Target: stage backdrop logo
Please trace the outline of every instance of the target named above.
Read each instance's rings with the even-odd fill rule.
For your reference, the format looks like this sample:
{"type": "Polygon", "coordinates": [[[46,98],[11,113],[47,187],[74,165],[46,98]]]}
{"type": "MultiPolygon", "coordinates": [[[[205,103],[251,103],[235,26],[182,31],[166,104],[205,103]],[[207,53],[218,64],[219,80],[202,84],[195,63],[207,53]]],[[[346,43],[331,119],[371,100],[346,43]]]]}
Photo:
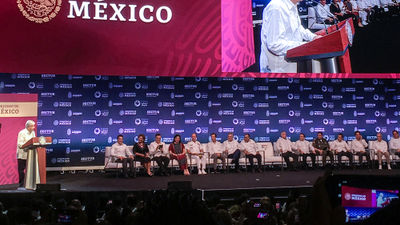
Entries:
{"type": "Polygon", "coordinates": [[[55,17],[60,10],[62,2],[62,0],[17,0],[17,5],[23,16],[27,18],[29,20],[38,23],[43,23],[48,22],[55,17]]]}

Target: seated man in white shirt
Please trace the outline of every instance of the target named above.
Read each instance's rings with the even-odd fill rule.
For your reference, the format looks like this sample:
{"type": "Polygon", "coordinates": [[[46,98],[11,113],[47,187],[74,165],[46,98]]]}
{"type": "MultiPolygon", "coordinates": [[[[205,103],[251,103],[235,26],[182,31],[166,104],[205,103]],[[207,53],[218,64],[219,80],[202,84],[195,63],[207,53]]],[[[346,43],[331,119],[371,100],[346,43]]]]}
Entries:
{"type": "Polygon", "coordinates": [[[297,62],[290,62],[285,59],[288,50],[299,46],[318,37],[310,31],[302,26],[298,12],[297,5],[302,0],[272,0],[263,11],[263,20],[261,34],[260,72],[265,73],[265,72],[282,73],[297,73],[297,62]]]}
{"type": "Polygon", "coordinates": [[[333,141],[331,145],[331,148],[338,157],[339,166],[342,166],[342,157],[344,156],[348,158],[350,166],[353,166],[353,155],[346,141],[343,140],[343,134],[339,133],[341,134],[338,134],[337,140],[333,141]]]}
{"type": "Polygon", "coordinates": [[[369,152],[365,151],[368,146],[367,142],[363,139],[361,133],[358,131],[356,131],[355,134],[355,138],[351,143],[351,148],[354,153],[359,157],[359,164],[361,165],[363,161],[363,157],[365,156],[369,167],[371,164],[370,156],[369,152]]]}
{"type": "Polygon", "coordinates": [[[155,160],[159,167],[159,171],[158,171],[161,176],[167,176],[168,174],[168,166],[170,161],[169,154],[167,147],[165,143],[161,141],[162,138],[160,134],[156,134],[155,137],[155,141],[152,142],[149,146],[149,152],[151,157],[154,162],[155,160]]]}
{"type": "Polygon", "coordinates": [[[391,170],[390,161],[390,154],[389,154],[387,142],[382,139],[382,135],[381,133],[377,133],[377,140],[373,142],[373,148],[375,151],[378,157],[379,167],[380,171],[382,168],[382,155],[384,155],[387,163],[388,170],[391,170]]]}
{"type": "Polygon", "coordinates": [[[252,172],[258,171],[256,172],[261,172],[261,162],[262,158],[259,152],[258,147],[255,141],[251,139],[249,134],[245,134],[243,139],[240,144],[241,145],[241,149],[244,153],[249,161],[252,172]],[[255,170],[254,163],[254,158],[256,158],[258,162],[258,166],[257,170],[255,170]]]}
{"type": "Polygon", "coordinates": [[[201,144],[197,139],[197,134],[195,133],[194,132],[191,136],[191,142],[190,140],[187,144],[188,147],[187,148],[188,154],[192,157],[190,158],[196,160],[198,172],[199,175],[203,175],[207,174],[205,170],[206,168],[207,158],[205,154],[204,150],[201,145],[201,144]]]}
{"type": "Polygon", "coordinates": [[[281,133],[281,137],[277,140],[276,145],[277,143],[277,148],[281,154],[285,161],[289,169],[295,169],[295,165],[297,165],[298,159],[298,155],[292,151],[292,142],[288,139],[285,131],[284,131],[282,132],[281,133]],[[290,160],[291,157],[293,160],[293,164],[290,160]]]}
{"type": "Polygon", "coordinates": [[[399,156],[400,158],[400,143],[399,132],[397,130],[393,130],[392,134],[394,134],[389,142],[389,149],[391,153],[399,156]]]}
{"type": "Polygon", "coordinates": [[[326,0],[320,0],[320,2],[317,6],[316,9],[316,13],[317,21],[320,23],[330,24],[334,24],[334,19],[338,19],[330,12],[330,9],[328,5],[326,4],[326,0]]]}
{"type": "Polygon", "coordinates": [[[233,138],[233,133],[229,133],[226,141],[223,142],[224,150],[227,155],[228,158],[232,158],[232,163],[235,164],[235,172],[240,172],[239,167],[239,161],[241,152],[239,147],[239,143],[233,138]]]}
{"type": "Polygon", "coordinates": [[[216,140],[216,136],[217,137],[215,133],[212,133],[210,137],[211,137],[211,141],[207,144],[207,149],[210,154],[212,159],[213,159],[214,168],[214,172],[217,172],[217,161],[219,158],[222,162],[223,167],[223,171],[225,171],[226,167],[226,163],[227,155],[223,150],[223,146],[220,142],[216,140]]]}
{"type": "Polygon", "coordinates": [[[127,145],[123,143],[123,135],[118,135],[117,138],[117,142],[112,145],[110,155],[115,158],[116,158],[116,162],[122,162],[123,166],[123,173],[125,178],[128,178],[128,173],[127,164],[129,164],[131,173],[131,175],[133,175],[135,170],[134,165],[134,157],[132,152],[128,149],[127,145]]]}
{"type": "Polygon", "coordinates": [[[307,162],[307,157],[310,157],[312,162],[312,167],[315,168],[316,153],[314,149],[312,148],[311,143],[306,140],[305,139],[305,135],[302,133],[300,133],[299,138],[300,139],[296,141],[294,145],[294,149],[296,149],[300,156],[302,156],[303,161],[303,165],[307,168],[308,167],[307,162]]]}

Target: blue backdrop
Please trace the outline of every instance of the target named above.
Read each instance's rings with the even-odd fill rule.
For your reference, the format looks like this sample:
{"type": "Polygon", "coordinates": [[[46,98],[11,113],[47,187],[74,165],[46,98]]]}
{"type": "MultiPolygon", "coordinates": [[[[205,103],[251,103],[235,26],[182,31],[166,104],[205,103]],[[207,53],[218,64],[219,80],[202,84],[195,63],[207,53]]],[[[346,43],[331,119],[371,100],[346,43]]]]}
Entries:
{"type": "Polygon", "coordinates": [[[90,76],[10,74],[1,74],[0,93],[39,93],[38,135],[52,136],[54,140],[48,151],[48,167],[102,165],[104,161],[104,149],[115,141],[118,134],[124,134],[126,144],[133,144],[138,134],[144,133],[149,141],[153,141],[155,133],[161,133],[165,142],[170,142],[175,133],[181,133],[184,139],[188,140],[192,132],[196,132],[201,142],[208,141],[209,134],[214,132],[224,140],[229,132],[234,132],[237,139],[242,139],[244,133],[249,133],[257,141],[276,141],[280,131],[287,131],[292,140],[297,140],[300,132],[304,132],[309,140],[319,131],[324,132],[327,138],[332,139],[340,132],[344,133],[346,139],[352,139],[354,130],[360,130],[368,140],[374,139],[377,131],[382,132],[386,140],[393,129],[398,129],[400,92],[400,80],[384,80],[370,79],[366,80],[346,79],[290,79],[214,78],[135,77],[125,76],[90,76]]]}

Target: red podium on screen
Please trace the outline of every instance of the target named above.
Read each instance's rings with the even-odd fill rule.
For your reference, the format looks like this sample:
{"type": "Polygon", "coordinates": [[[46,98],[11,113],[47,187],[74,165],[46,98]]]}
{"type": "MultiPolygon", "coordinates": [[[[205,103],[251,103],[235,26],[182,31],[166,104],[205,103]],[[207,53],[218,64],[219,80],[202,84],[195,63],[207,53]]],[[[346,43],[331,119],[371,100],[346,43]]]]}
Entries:
{"type": "MultiPolygon", "coordinates": [[[[24,149],[28,149],[28,153],[27,166],[26,177],[25,181],[32,178],[35,179],[36,176],[35,173],[36,170],[34,168],[31,172],[29,166],[29,160],[35,160],[36,156],[37,158],[38,164],[38,168],[40,180],[39,184],[45,184],[46,182],[46,150],[45,146],[48,145],[52,144],[52,138],[50,137],[36,137],[32,138],[28,141],[21,147],[24,149]],[[38,154],[28,154],[35,150],[38,154]]],[[[27,185],[26,183],[25,186],[27,185]]]]}
{"type": "Polygon", "coordinates": [[[298,72],[327,73],[352,73],[349,51],[349,48],[352,44],[355,31],[352,19],[351,18],[331,26],[326,29],[321,30],[315,33],[322,36],[322,37],[287,51],[286,57],[288,61],[297,62],[298,64],[298,72]]]}

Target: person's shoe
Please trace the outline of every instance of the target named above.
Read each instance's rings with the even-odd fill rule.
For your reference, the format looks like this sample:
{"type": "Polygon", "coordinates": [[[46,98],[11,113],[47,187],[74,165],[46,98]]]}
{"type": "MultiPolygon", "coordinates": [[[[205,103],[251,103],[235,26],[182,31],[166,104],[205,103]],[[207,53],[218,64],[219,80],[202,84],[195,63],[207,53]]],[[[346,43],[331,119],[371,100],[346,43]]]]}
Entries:
{"type": "Polygon", "coordinates": [[[202,170],[198,170],[198,175],[203,175],[203,174],[202,170]]]}
{"type": "Polygon", "coordinates": [[[388,170],[391,170],[391,166],[389,164],[388,166],[388,170]]]}
{"type": "Polygon", "coordinates": [[[368,23],[364,21],[365,22],[362,22],[363,27],[364,26],[368,25],[368,23]]]}
{"type": "Polygon", "coordinates": [[[262,171],[259,167],[257,170],[258,173],[261,173],[262,171]]]}
{"type": "Polygon", "coordinates": [[[382,165],[379,165],[379,168],[377,169],[382,170],[382,165]]]}
{"type": "Polygon", "coordinates": [[[207,174],[205,170],[203,168],[202,173],[204,175],[206,175],[207,174]]]}
{"type": "Polygon", "coordinates": [[[124,174],[123,177],[125,178],[129,178],[128,174],[124,174]]]}

